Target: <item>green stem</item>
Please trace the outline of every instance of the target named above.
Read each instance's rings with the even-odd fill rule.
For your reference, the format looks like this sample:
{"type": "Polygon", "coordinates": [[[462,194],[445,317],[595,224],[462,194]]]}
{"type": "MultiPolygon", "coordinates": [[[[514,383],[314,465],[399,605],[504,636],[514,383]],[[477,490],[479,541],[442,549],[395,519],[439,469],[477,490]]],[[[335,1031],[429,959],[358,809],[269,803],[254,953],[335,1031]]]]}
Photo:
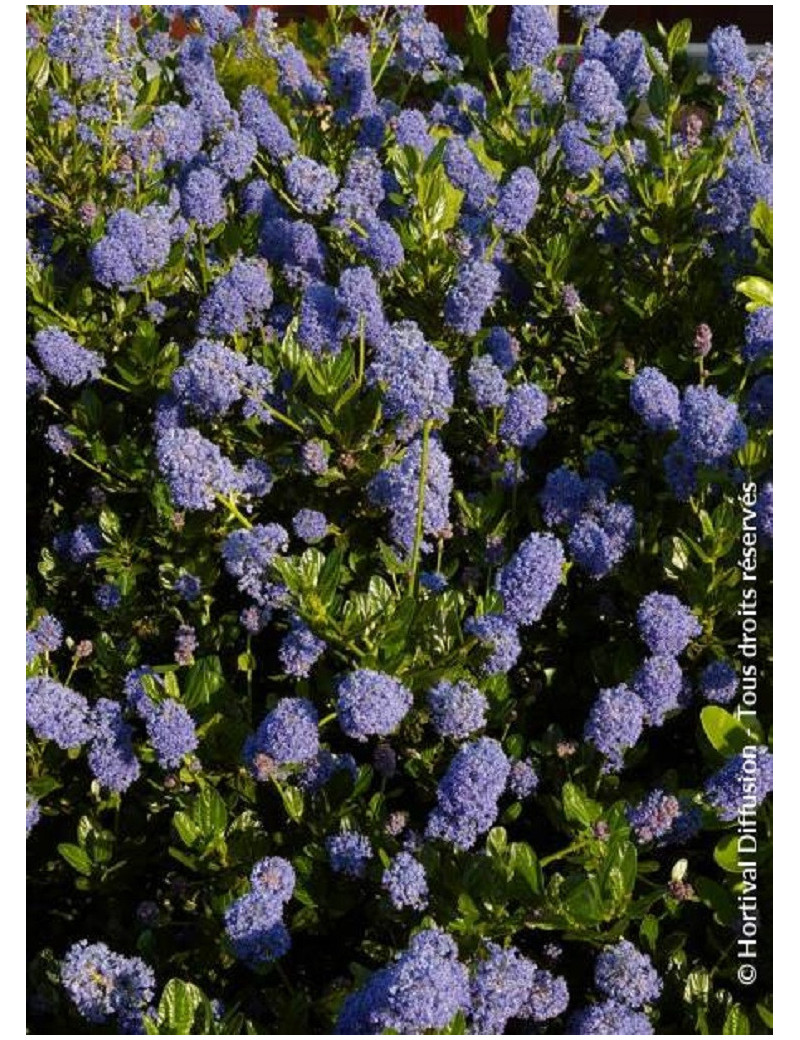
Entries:
{"type": "Polygon", "coordinates": [[[90,470],[96,473],[108,481],[111,482],[116,481],[114,477],[106,471],[99,467],[73,450],[69,455],[69,458],[76,460],[90,470]]]}
{"type": "Polygon", "coordinates": [[[362,315],[359,319],[359,347],[357,377],[357,385],[360,389],[363,383],[365,368],[365,317],[362,315]]]}
{"type": "Polygon", "coordinates": [[[416,526],[412,550],[409,583],[413,588],[416,583],[420,552],[424,529],[424,510],[428,463],[431,420],[426,420],[423,425],[420,464],[420,470],[418,486],[416,526]]]}
{"type": "Polygon", "coordinates": [[[40,399],[51,406],[55,411],[69,418],[69,413],[65,409],[50,398],[46,395],[42,395],[40,399]]]}
{"type": "Polygon", "coordinates": [[[130,393],[130,389],[122,384],[105,375],[100,375],[99,380],[125,393],[130,393]]]}
{"type": "Polygon", "coordinates": [[[394,35],[383,62],[379,70],[373,79],[373,88],[376,88],[387,68],[396,47],[397,37],[394,35]]]}
{"type": "Polygon", "coordinates": [[[287,416],[269,404],[265,402],[264,406],[271,415],[297,432],[301,434],[303,433],[302,427],[287,416]]]}
{"type": "Polygon", "coordinates": [[[217,500],[226,507],[232,516],[233,516],[248,529],[252,529],[253,523],[246,517],[241,512],[236,505],[232,497],[228,498],[219,493],[216,493],[217,500]]]}
{"type": "Polygon", "coordinates": [[[585,846],[593,839],[587,838],[583,838],[575,841],[564,848],[548,856],[541,858],[539,862],[541,867],[547,866],[551,863],[562,859],[585,846]]]}

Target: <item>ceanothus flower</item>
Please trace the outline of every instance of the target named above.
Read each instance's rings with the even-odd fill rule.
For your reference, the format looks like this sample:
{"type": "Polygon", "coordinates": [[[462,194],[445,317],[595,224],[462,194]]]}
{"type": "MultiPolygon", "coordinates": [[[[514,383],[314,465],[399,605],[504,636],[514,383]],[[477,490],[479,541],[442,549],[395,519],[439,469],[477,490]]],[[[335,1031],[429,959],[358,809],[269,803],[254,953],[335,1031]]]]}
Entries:
{"type": "Polygon", "coordinates": [[[328,531],[328,521],[324,514],[318,511],[309,509],[300,509],[293,518],[292,526],[296,536],[309,544],[313,544],[324,539],[328,531]]]}
{"type": "Polygon", "coordinates": [[[750,389],[747,397],[746,410],[748,417],[755,425],[762,427],[767,426],[772,422],[773,414],[773,376],[769,374],[764,374],[757,379],[750,389]]]}
{"type": "Polygon", "coordinates": [[[332,94],[339,99],[341,104],[336,114],[338,119],[345,123],[363,119],[376,111],[377,103],[372,83],[371,58],[368,38],[358,34],[347,34],[338,46],[330,51],[328,62],[332,94]]]}
{"type": "Polygon", "coordinates": [[[634,30],[625,30],[612,39],[605,50],[602,60],[618,85],[620,97],[624,100],[631,98],[642,98],[647,92],[653,75],[645,51],[645,41],[642,35],[634,30]]]}
{"type": "Polygon", "coordinates": [[[99,378],[102,370],[105,366],[105,361],[100,355],[77,344],[69,334],[55,327],[49,327],[39,331],[34,338],[34,348],[46,373],[65,386],[74,387],[99,378]]]}
{"type": "Polygon", "coordinates": [[[201,592],[202,586],[199,578],[185,571],[178,577],[173,584],[173,590],[187,602],[194,602],[199,596],[201,592]]]}
{"type": "Polygon", "coordinates": [[[285,674],[300,678],[304,678],[308,676],[313,665],[325,651],[327,645],[325,641],[316,637],[308,626],[301,619],[295,618],[289,631],[284,638],[279,649],[279,657],[285,674]]]}
{"type": "Polygon", "coordinates": [[[533,533],[525,540],[511,559],[498,573],[495,586],[503,598],[506,616],[518,625],[528,625],[540,619],[544,610],[552,598],[561,580],[564,557],[562,544],[554,535],[533,533]]]}
{"type": "Polygon", "coordinates": [[[523,800],[536,792],[539,785],[539,778],[529,760],[517,760],[511,764],[508,781],[508,789],[516,798],[523,800]]]}
{"type": "Polygon", "coordinates": [[[630,387],[630,405],[643,421],[646,427],[653,432],[662,432],[676,429],[680,418],[680,392],[657,368],[646,367],[635,376],[630,387]]]}
{"type": "Polygon", "coordinates": [[[569,1002],[569,992],[566,982],[563,977],[554,975],[545,969],[535,967],[531,987],[523,1007],[520,1011],[518,1017],[530,1019],[534,1022],[539,1023],[547,1021],[560,1015],[566,1010],[569,1002]]]}
{"type": "Polygon", "coordinates": [[[512,5],[509,23],[507,40],[509,65],[513,71],[540,66],[558,45],[558,29],[547,5],[512,5]]]}
{"type": "Polygon", "coordinates": [[[106,1023],[110,1017],[117,1016],[121,1032],[142,1033],[142,1017],[152,1001],[155,990],[155,975],[140,957],[126,957],[110,950],[105,943],[90,944],[84,939],[72,945],[63,958],[60,972],[62,984],[82,1017],[92,1024],[106,1023]]]}
{"type": "Polygon", "coordinates": [[[318,713],[312,702],[305,698],[286,697],[279,700],[275,707],[267,713],[255,733],[246,739],[243,749],[243,759],[257,780],[265,780],[274,775],[282,775],[285,771],[281,767],[307,764],[316,757],[319,750],[318,713]]]}
{"type": "Polygon", "coordinates": [[[266,597],[270,591],[266,580],[270,565],[277,555],[287,550],[289,543],[288,533],[281,525],[272,523],[265,525],[257,524],[250,528],[237,530],[228,535],[223,545],[222,554],[226,571],[237,580],[239,590],[253,597],[261,606],[266,605],[266,597]]]}
{"type": "Polygon", "coordinates": [[[224,182],[218,173],[210,167],[198,167],[189,170],[183,179],[180,195],[182,213],[189,220],[194,220],[202,229],[212,229],[226,219],[227,211],[223,194],[224,182]]]}
{"type": "Polygon", "coordinates": [[[207,297],[201,302],[198,319],[198,329],[202,336],[224,336],[246,331],[259,325],[263,316],[272,304],[273,294],[268,271],[265,263],[257,259],[245,260],[236,260],[230,270],[218,278],[212,286],[207,297]]]}
{"type": "Polygon", "coordinates": [[[704,788],[706,802],[715,809],[721,820],[728,822],[735,820],[742,810],[753,810],[761,805],[773,788],[773,757],[765,745],[754,748],[749,748],[729,759],[721,769],[706,781],[704,788]]]}
{"type": "Polygon", "coordinates": [[[486,614],[466,620],[465,627],[467,634],[473,635],[485,646],[491,648],[491,653],[482,665],[482,670],[485,675],[504,674],[511,670],[520,656],[521,650],[517,625],[506,616],[497,614],[486,614]]]}
{"type": "Polygon", "coordinates": [[[425,834],[430,838],[439,838],[465,850],[473,847],[479,836],[489,830],[497,816],[499,799],[505,788],[510,769],[509,763],[499,743],[491,738],[484,737],[472,743],[463,745],[455,755],[438,787],[436,808],[430,813],[425,834]]]}
{"type": "Polygon", "coordinates": [[[479,213],[486,209],[490,200],[497,193],[497,184],[495,178],[480,162],[475,154],[460,137],[451,137],[446,144],[443,159],[446,174],[453,185],[465,193],[464,204],[470,212],[479,213]]]}
{"type": "Polygon", "coordinates": [[[396,141],[398,145],[417,149],[426,157],[434,146],[435,140],[429,132],[427,119],[424,113],[416,109],[408,108],[401,110],[393,121],[396,141]]]}
{"type": "Polygon", "coordinates": [[[342,272],[336,294],[339,316],[338,336],[344,339],[358,340],[363,331],[365,343],[375,350],[379,350],[391,332],[388,324],[384,316],[380,294],[376,280],[370,269],[364,266],[347,268],[342,272]]]}
{"type": "Polygon", "coordinates": [[[459,1012],[466,1012],[470,1003],[468,972],[459,961],[457,945],[447,934],[434,928],[419,932],[410,940],[409,947],[387,966],[370,976],[362,989],[348,996],[343,1005],[335,1029],[336,1034],[379,1034],[388,1030],[399,1034],[442,1033],[459,1012]]]}
{"type": "Polygon", "coordinates": [[[579,65],[574,74],[570,91],[570,101],[576,110],[577,118],[585,124],[594,124],[604,129],[612,129],[625,123],[626,119],[625,109],[620,100],[618,86],[612,75],[602,62],[589,58],[579,65]]]}
{"type": "Polygon", "coordinates": [[[159,764],[165,769],[177,768],[185,755],[195,751],[199,742],[193,720],[185,706],[170,698],[166,698],[151,708],[144,717],[148,738],[156,753],[159,764]]]}
{"type": "Polygon", "coordinates": [[[569,8],[572,15],[586,26],[590,27],[597,26],[601,21],[608,9],[608,5],[574,5],[569,8]]]}
{"type": "Polygon", "coordinates": [[[594,146],[591,133],[586,124],[579,120],[569,120],[562,125],[558,133],[557,138],[564,164],[568,172],[577,177],[584,177],[601,166],[603,160],[599,152],[594,146]]]}
{"type": "Polygon", "coordinates": [[[479,408],[503,407],[507,399],[509,390],[508,386],[501,370],[489,355],[482,355],[472,359],[468,373],[468,381],[474,399],[479,408]]]}
{"type": "Polygon", "coordinates": [[[250,879],[253,891],[265,898],[284,904],[290,900],[294,890],[296,881],[295,872],[290,862],[282,857],[273,856],[260,859],[251,870],[250,879]]]}
{"type": "Polygon", "coordinates": [[[394,858],[384,872],[381,883],[395,909],[401,910],[407,907],[422,911],[427,906],[429,897],[428,886],[424,867],[409,852],[401,851],[394,858]]]}
{"type": "Polygon", "coordinates": [[[342,731],[347,735],[362,742],[372,735],[384,736],[394,732],[411,709],[413,702],[412,692],[398,680],[387,674],[369,669],[358,669],[343,678],[339,683],[337,697],[337,714],[342,731]]]}
{"type": "Polygon", "coordinates": [[[26,800],[26,839],[30,834],[39,821],[41,814],[39,803],[37,800],[27,797],[26,800]]]}
{"type": "Polygon", "coordinates": [[[294,154],[297,150],[297,146],[288,129],[272,109],[264,93],[257,86],[247,86],[242,93],[239,104],[242,126],[254,134],[260,146],[272,160],[276,161],[294,154]]]}
{"type": "Polygon", "coordinates": [[[285,955],[291,947],[290,936],[282,919],[282,900],[253,889],[238,899],[225,911],[225,929],[235,956],[246,964],[256,966],[270,963],[285,955]]]}
{"type": "Polygon", "coordinates": [[[738,678],[736,670],[729,662],[722,660],[715,660],[705,667],[700,678],[700,690],[707,701],[719,704],[728,704],[735,699],[738,688],[738,678]]]}
{"type": "MultiPolygon", "coordinates": [[[[390,511],[389,531],[393,542],[407,552],[411,551],[415,540],[422,451],[421,437],[417,437],[409,446],[400,463],[391,465],[379,472],[368,486],[369,501],[390,511]]],[[[423,535],[435,538],[445,537],[450,533],[449,504],[453,486],[450,460],[443,450],[439,437],[432,434],[429,438],[423,512],[423,535]]],[[[432,544],[424,538],[419,551],[426,553],[432,550],[432,544]]]]}
{"type": "Polygon", "coordinates": [[[453,403],[453,379],[451,365],[446,356],[427,342],[415,322],[403,321],[395,324],[383,342],[373,363],[368,370],[368,381],[381,383],[384,388],[384,412],[388,419],[398,419],[400,432],[404,440],[414,435],[426,421],[445,422],[453,403]]]}
{"type": "Polygon", "coordinates": [[[286,183],[289,194],[302,212],[308,214],[321,214],[327,207],[338,184],[336,175],[327,167],[309,158],[300,156],[292,159],[286,169],[286,183]]]}
{"type": "Polygon", "coordinates": [[[681,654],[691,640],[701,634],[701,626],[690,610],[673,595],[654,592],[647,595],[642,601],[637,611],[637,623],[641,637],[653,654],[675,656],[681,654]]]}
{"type": "Polygon", "coordinates": [[[105,235],[91,248],[89,257],[95,279],[102,285],[108,288],[117,287],[123,290],[132,289],[137,282],[150,274],[163,268],[168,259],[175,231],[171,224],[172,211],[168,206],[150,205],[138,213],[126,208],[119,209],[107,221],[105,235]]]}
{"type": "Polygon", "coordinates": [[[465,681],[453,682],[442,680],[428,692],[428,702],[434,727],[440,735],[461,739],[482,728],[486,723],[485,716],[488,706],[485,696],[478,690],[465,681]]]}
{"type": "Polygon", "coordinates": [[[646,844],[665,837],[671,832],[677,818],[681,815],[682,809],[679,800],[673,795],[666,794],[662,789],[654,789],[638,804],[626,810],[626,815],[638,843],[646,844]]]}
{"type": "Polygon", "coordinates": [[[628,940],[622,939],[612,947],[608,947],[599,954],[595,963],[595,985],[600,992],[608,997],[612,997],[631,1008],[640,1008],[657,1000],[661,993],[662,983],[648,955],[641,952],[628,940]]]}
{"type": "Polygon", "coordinates": [[[210,510],[214,508],[217,494],[228,494],[237,489],[238,479],[234,466],[222,453],[217,445],[207,439],[195,428],[176,428],[165,431],[157,440],[156,457],[159,469],[170,490],[173,502],[180,508],[191,510],[210,510]]]}
{"type": "Polygon", "coordinates": [[[759,361],[772,355],[773,351],[773,307],[762,307],[748,315],[745,328],[745,343],[742,349],[742,355],[745,361],[752,362],[759,361]]]}
{"type": "Polygon", "coordinates": [[[497,326],[491,328],[485,342],[485,346],[493,361],[505,375],[513,368],[519,358],[519,344],[505,329],[497,326]]]}
{"type": "Polygon", "coordinates": [[[644,707],[645,721],[648,725],[658,726],[662,724],[667,713],[679,707],[683,686],[683,674],[676,660],[669,655],[653,655],[645,660],[636,673],[632,682],[632,688],[639,697],[644,707]]]}
{"type": "Polygon", "coordinates": [[[373,857],[373,851],[368,838],[356,831],[345,831],[326,838],[325,844],[332,870],[353,878],[362,878],[366,875],[367,861],[373,857]]]}
{"type": "Polygon", "coordinates": [[[299,99],[311,105],[317,105],[325,99],[325,89],[312,73],[302,52],[288,41],[278,51],[275,57],[278,71],[278,90],[283,95],[299,99]]]}
{"type": "Polygon", "coordinates": [[[739,28],[733,25],[715,28],[709,37],[707,45],[708,54],[707,65],[709,73],[724,85],[730,85],[739,82],[743,84],[749,83],[753,77],[754,67],[748,56],[746,43],[739,28]]]}
{"type": "Polygon", "coordinates": [[[546,433],[546,427],[543,421],[548,409],[548,398],[536,384],[523,384],[512,389],[508,395],[499,429],[500,436],[508,443],[519,448],[533,448],[546,433]]]}
{"type": "Polygon", "coordinates": [[[517,1016],[523,1008],[530,993],[534,978],[535,966],[533,962],[520,954],[514,946],[505,949],[491,942],[486,945],[486,956],[477,962],[471,981],[471,1032],[480,1035],[502,1035],[509,1019],[517,1016]]]}
{"type": "Polygon", "coordinates": [[[591,710],[584,729],[584,738],[595,746],[608,760],[608,770],[617,771],[622,767],[624,753],[637,742],[643,729],[645,709],[638,695],[624,684],[600,690],[591,710]]]}
{"type": "Polygon", "coordinates": [[[532,169],[523,166],[516,169],[507,182],[500,190],[493,218],[495,225],[506,233],[523,233],[532,217],[538,201],[540,190],[539,181],[532,169]]]}
{"type": "Polygon", "coordinates": [[[44,614],[38,618],[33,629],[27,633],[30,640],[30,645],[33,652],[28,658],[28,664],[37,655],[41,653],[51,653],[57,651],[63,643],[63,627],[61,623],[54,615],[44,614]]]}
{"type": "Polygon", "coordinates": [[[680,408],[679,436],[681,445],[694,464],[713,467],[720,465],[747,443],[747,429],[739,416],[736,404],[720,395],[714,387],[690,386],[684,392],[680,408]]]}
{"type": "Polygon", "coordinates": [[[404,73],[410,76],[420,75],[426,82],[435,78],[442,72],[458,73],[462,67],[461,60],[456,56],[450,54],[445,38],[440,28],[433,22],[426,19],[424,6],[413,5],[398,8],[397,46],[392,62],[404,73]]]}
{"type": "Polygon", "coordinates": [[[79,747],[91,739],[95,731],[88,702],[84,696],[45,676],[26,679],[26,723],[38,738],[52,741],[63,749],[79,747]]]}
{"type": "Polygon", "coordinates": [[[122,708],[118,703],[101,697],[92,710],[91,718],[94,731],[88,755],[88,764],[97,781],[112,792],[123,792],[140,776],[140,766],[132,747],[132,729],[123,717],[122,708]]]}
{"type": "Polygon", "coordinates": [[[582,515],[574,525],[568,539],[568,548],[576,563],[585,569],[592,578],[597,579],[607,575],[633,545],[635,530],[635,515],[631,506],[624,503],[609,503],[592,512],[582,515]]]}
{"type": "Polygon", "coordinates": [[[565,466],[561,466],[547,474],[543,490],[539,493],[539,500],[545,524],[550,527],[564,524],[572,528],[581,517],[585,506],[585,488],[583,479],[572,470],[565,466]]]}
{"type": "Polygon", "coordinates": [[[610,999],[589,1006],[573,1013],[568,1020],[567,1029],[569,1034],[580,1035],[653,1035],[653,1029],[646,1015],[614,1000],[610,999]]]}
{"type": "Polygon", "coordinates": [[[484,315],[491,306],[499,289],[500,283],[500,272],[495,264],[479,259],[468,261],[459,268],[456,282],[449,291],[445,300],[444,315],[445,324],[455,331],[464,335],[476,335],[480,330],[484,315]]]}

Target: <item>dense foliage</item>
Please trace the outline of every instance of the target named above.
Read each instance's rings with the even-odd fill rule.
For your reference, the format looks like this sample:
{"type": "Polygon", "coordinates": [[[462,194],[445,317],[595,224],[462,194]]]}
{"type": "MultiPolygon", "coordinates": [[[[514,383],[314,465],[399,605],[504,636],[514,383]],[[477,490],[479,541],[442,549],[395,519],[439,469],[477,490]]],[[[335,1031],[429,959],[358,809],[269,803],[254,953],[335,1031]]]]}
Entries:
{"type": "Polygon", "coordinates": [[[278,29],[268,8],[37,5],[28,10],[28,684],[29,1023],[31,1032],[236,1033],[767,1033],[770,1029],[771,554],[772,524],[772,54],[749,55],[736,28],[714,31],[705,70],[687,59],[688,22],[646,41],[636,32],[604,33],[601,6],[570,9],[582,25],[578,47],[562,49],[547,7],[512,7],[502,54],[488,40],[489,7],[467,7],[464,39],[449,42],[419,7],[328,7],[326,20],[278,29]],[[747,920],[759,934],[753,978],[741,975],[737,941],[747,920]],[[742,808],[758,841],[743,875],[736,838],[742,808]]]}

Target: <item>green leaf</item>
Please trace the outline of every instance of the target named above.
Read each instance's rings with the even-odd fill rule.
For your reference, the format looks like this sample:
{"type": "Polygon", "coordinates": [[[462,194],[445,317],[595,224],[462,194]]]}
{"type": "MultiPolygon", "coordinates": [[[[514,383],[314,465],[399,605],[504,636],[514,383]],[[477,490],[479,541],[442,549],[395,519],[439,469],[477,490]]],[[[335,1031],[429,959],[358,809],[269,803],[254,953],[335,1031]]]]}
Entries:
{"type": "Polygon", "coordinates": [[[718,865],[725,871],[732,873],[741,873],[738,863],[738,859],[737,834],[726,834],[718,841],[714,851],[714,858],[718,865]]]}
{"type": "Polygon", "coordinates": [[[603,808],[596,802],[589,798],[581,788],[575,784],[569,781],[562,787],[562,801],[566,819],[580,824],[585,827],[591,826],[599,817],[603,808]]]}
{"type": "Polygon", "coordinates": [[[706,969],[700,968],[689,973],[686,979],[684,987],[684,1000],[690,1003],[697,1003],[703,1005],[707,1005],[711,989],[711,981],[709,973],[706,969]]]}
{"type": "Polygon", "coordinates": [[[505,855],[507,844],[507,837],[505,829],[501,827],[494,827],[489,831],[486,841],[486,847],[488,852],[492,855],[502,857],[505,855]]]}
{"type": "MultiPolygon", "coordinates": [[[[603,903],[597,880],[592,877],[579,880],[575,883],[570,885],[565,900],[565,905],[570,915],[576,920],[582,923],[593,924],[601,920],[604,915],[603,903]]],[[[569,887],[565,884],[563,892],[569,887]]]]}
{"type": "Polygon", "coordinates": [[[166,984],[159,1003],[158,1012],[159,1024],[171,1033],[178,1035],[187,1035],[191,1033],[197,1011],[204,1002],[205,998],[201,990],[193,984],[177,979],[172,979],[166,984]]]}
{"type": "Polygon", "coordinates": [[[539,862],[532,848],[525,842],[513,842],[509,848],[509,861],[515,876],[521,879],[525,883],[532,893],[537,895],[542,893],[544,889],[544,880],[539,862]]]}
{"type": "Polygon", "coordinates": [[[172,822],[180,838],[187,847],[191,848],[199,838],[201,831],[192,818],[185,812],[179,811],[174,814],[172,822]]]}
{"type": "Polygon", "coordinates": [[[763,278],[756,276],[749,276],[735,283],[735,287],[738,292],[747,297],[750,302],[747,307],[748,310],[755,310],[765,307],[773,307],[773,287],[772,283],[763,278]]]}
{"type": "Polygon", "coordinates": [[[722,707],[715,705],[708,705],[701,711],[700,718],[703,731],[714,749],[724,756],[728,757],[738,754],[745,746],[764,740],[756,724],[750,722],[750,730],[722,707]]]}
{"type": "Polygon", "coordinates": [[[677,23],[670,31],[667,37],[667,51],[670,61],[675,56],[685,50],[691,38],[692,26],[692,22],[688,19],[684,19],[677,23]]]}
{"type": "Polygon", "coordinates": [[[620,906],[630,898],[636,882],[638,858],[635,845],[626,839],[611,840],[607,846],[605,862],[600,874],[600,882],[604,895],[616,906],[620,906]]]}
{"type": "Polygon", "coordinates": [[[757,202],[752,212],[750,221],[751,227],[762,235],[771,247],[773,244],[773,209],[762,199],[757,202]]]}
{"type": "Polygon", "coordinates": [[[71,867],[80,874],[89,877],[92,872],[92,863],[86,851],[77,845],[68,843],[62,843],[58,845],[58,852],[71,867]]]}
{"type": "Polygon", "coordinates": [[[225,684],[223,669],[218,656],[215,655],[197,659],[186,674],[183,703],[190,710],[209,703],[213,697],[225,684]]]}
{"type": "Polygon", "coordinates": [[[640,935],[652,952],[655,952],[659,933],[659,923],[658,918],[651,914],[647,914],[642,920],[640,927],[640,935]]]}
{"type": "Polygon", "coordinates": [[[224,836],[228,815],[224,801],[214,788],[210,786],[206,786],[195,800],[192,809],[192,818],[207,842],[224,836]]]}
{"type": "Polygon", "coordinates": [[[284,807],[290,819],[294,822],[299,822],[302,818],[304,807],[304,800],[302,792],[297,788],[278,785],[279,790],[284,807]]]}
{"type": "Polygon", "coordinates": [[[722,1035],[750,1035],[750,1025],[748,1017],[743,1008],[739,1004],[734,1004],[727,1013],[722,1031],[722,1035]]]}

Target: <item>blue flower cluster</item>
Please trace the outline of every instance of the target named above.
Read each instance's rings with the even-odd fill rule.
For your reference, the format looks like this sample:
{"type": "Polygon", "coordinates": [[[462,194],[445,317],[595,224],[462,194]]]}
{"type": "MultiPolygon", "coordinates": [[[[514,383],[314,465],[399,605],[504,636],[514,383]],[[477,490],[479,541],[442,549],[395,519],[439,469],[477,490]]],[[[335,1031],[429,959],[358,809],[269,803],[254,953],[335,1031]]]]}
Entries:
{"type": "Polygon", "coordinates": [[[231,904],[225,912],[225,930],[235,956],[253,968],[276,960],[285,955],[291,946],[290,935],[282,919],[285,905],[291,899],[295,885],[295,874],[290,862],[280,857],[268,857],[257,862],[251,872],[251,890],[231,904]]]}
{"type": "Polygon", "coordinates": [[[342,731],[348,736],[362,742],[372,735],[386,735],[394,733],[411,708],[413,701],[412,693],[400,681],[389,675],[369,669],[359,669],[344,677],[339,683],[337,694],[337,714],[342,731]]]}
{"type": "Polygon", "coordinates": [[[139,957],[128,957],[114,952],[103,942],[91,944],[85,939],[74,944],[66,953],[61,965],[61,981],[81,1015],[88,1021],[94,1023],[105,1023],[115,1017],[122,1033],[144,1033],[143,1021],[155,993],[155,976],[149,966],[139,957]]]}
{"type": "Polygon", "coordinates": [[[510,769],[509,763],[499,743],[491,738],[484,737],[474,742],[463,745],[454,756],[438,788],[436,807],[429,816],[426,831],[428,837],[439,838],[464,850],[473,847],[479,836],[489,829],[497,818],[499,800],[506,786],[510,769]]]}

